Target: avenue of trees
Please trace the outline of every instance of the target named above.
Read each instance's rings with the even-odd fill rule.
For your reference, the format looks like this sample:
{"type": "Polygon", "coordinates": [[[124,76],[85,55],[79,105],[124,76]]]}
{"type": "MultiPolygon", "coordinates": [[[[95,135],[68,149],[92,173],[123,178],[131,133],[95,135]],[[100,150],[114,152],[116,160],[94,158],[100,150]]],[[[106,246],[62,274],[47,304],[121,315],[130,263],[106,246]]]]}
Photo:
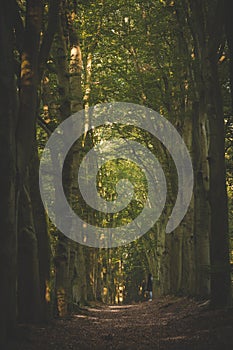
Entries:
{"type": "MultiPolygon", "coordinates": [[[[154,291],[157,296],[170,294],[190,296],[210,300],[210,305],[215,308],[229,307],[232,301],[231,274],[233,242],[233,71],[232,4],[230,0],[131,0],[127,1],[93,0],[1,0],[0,23],[0,192],[1,196],[0,227],[1,240],[0,255],[1,286],[0,291],[0,346],[14,332],[18,323],[32,323],[49,321],[54,316],[66,316],[78,310],[79,306],[95,301],[114,303],[143,300],[143,285],[149,271],[153,274],[154,291]],[[64,236],[49,220],[42,204],[39,188],[39,165],[41,154],[50,135],[59,124],[73,113],[100,103],[116,101],[133,103],[151,108],[167,118],[177,129],[189,149],[194,169],[194,187],[192,200],[187,213],[180,225],[170,235],[164,232],[177,196],[177,175],[170,155],[152,135],[141,130],[117,125],[95,128],[76,142],[69,153],[63,173],[64,188],[68,199],[75,211],[84,218],[92,219],[95,215],[85,205],[77,187],[76,172],[84,154],[100,141],[121,136],[139,142],[157,156],[166,176],[168,190],[166,208],[154,227],[139,239],[127,245],[109,249],[96,249],[79,244],[64,236]]],[[[108,176],[112,177],[115,183],[129,174],[130,163],[120,160],[106,164],[98,179],[98,190],[105,199],[114,200],[115,190],[108,176]]],[[[114,221],[121,225],[133,219],[141,209],[146,191],[146,185],[142,174],[135,165],[130,172],[130,180],[135,182],[135,199],[123,214],[114,216],[114,221]]],[[[109,224],[106,218],[101,218],[103,227],[109,224]]]]}

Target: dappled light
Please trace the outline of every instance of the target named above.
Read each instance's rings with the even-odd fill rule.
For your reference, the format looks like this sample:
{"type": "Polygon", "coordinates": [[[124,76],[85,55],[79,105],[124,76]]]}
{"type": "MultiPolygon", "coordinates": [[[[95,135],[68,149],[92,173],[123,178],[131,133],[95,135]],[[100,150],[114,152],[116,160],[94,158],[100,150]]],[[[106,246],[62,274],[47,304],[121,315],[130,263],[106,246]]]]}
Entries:
{"type": "MultiPolygon", "coordinates": [[[[232,342],[233,334],[232,330],[233,314],[232,312],[203,309],[198,303],[191,299],[185,298],[166,297],[157,299],[150,303],[148,302],[132,305],[119,306],[111,305],[113,306],[84,307],[68,321],[64,319],[58,320],[49,328],[33,329],[28,329],[28,340],[17,347],[17,350],[36,350],[42,349],[46,350],[91,349],[135,349],[173,350],[218,350],[222,348],[231,350],[226,346],[232,342]]],[[[15,349],[13,344],[11,350],[15,349]]]]}
{"type": "Polygon", "coordinates": [[[233,2],[229,0],[117,0],[11,0],[1,2],[0,21],[0,233],[0,350],[7,350],[128,350],[233,350],[233,67],[233,2]]]}

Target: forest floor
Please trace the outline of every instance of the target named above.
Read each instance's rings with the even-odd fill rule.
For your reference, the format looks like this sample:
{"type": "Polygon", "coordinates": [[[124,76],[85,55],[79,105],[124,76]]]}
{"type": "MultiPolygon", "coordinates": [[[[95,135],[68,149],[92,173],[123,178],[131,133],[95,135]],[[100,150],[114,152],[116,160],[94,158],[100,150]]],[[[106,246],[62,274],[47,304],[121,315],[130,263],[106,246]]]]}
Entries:
{"type": "Polygon", "coordinates": [[[32,326],[20,325],[17,334],[6,349],[8,350],[89,350],[102,349],[125,350],[130,349],[141,350],[145,349],[162,350],[233,350],[233,310],[210,310],[207,305],[187,298],[166,297],[131,305],[105,306],[97,304],[91,307],[82,308],[79,313],[68,319],[57,319],[47,326],[32,326]]]}

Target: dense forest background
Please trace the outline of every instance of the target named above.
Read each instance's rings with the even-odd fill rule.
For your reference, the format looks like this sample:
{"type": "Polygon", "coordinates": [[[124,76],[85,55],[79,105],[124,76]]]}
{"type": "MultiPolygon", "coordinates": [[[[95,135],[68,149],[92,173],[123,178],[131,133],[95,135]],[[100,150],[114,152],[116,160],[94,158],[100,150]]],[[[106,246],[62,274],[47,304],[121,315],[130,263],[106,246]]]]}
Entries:
{"type": "MultiPolygon", "coordinates": [[[[100,0],[73,1],[65,0],[9,0],[1,2],[0,21],[0,162],[1,166],[0,181],[1,204],[0,217],[1,236],[0,255],[1,286],[0,291],[0,337],[2,345],[14,331],[18,322],[27,323],[46,321],[55,316],[65,316],[94,300],[109,304],[143,301],[147,274],[152,272],[155,295],[181,295],[210,300],[212,308],[230,307],[232,301],[231,278],[233,259],[233,85],[233,71],[232,4],[230,0],[174,0],[120,1],[100,0]],[[70,240],[57,230],[47,217],[41,200],[39,188],[39,161],[47,140],[56,127],[73,113],[101,102],[130,102],[151,108],[167,118],[176,128],[186,143],[192,158],[194,173],[193,197],[188,212],[179,227],[167,236],[165,230],[177,193],[177,177],[172,160],[168,153],[150,134],[138,129],[126,129],[112,125],[107,128],[97,128],[85,134],[74,146],[69,154],[64,172],[64,186],[72,207],[83,217],[94,215],[83,203],[75,181],[75,171],[85,153],[101,140],[122,135],[143,144],[156,154],[166,175],[168,190],[166,208],[154,227],[139,239],[127,245],[109,249],[91,248],[70,240]]],[[[128,171],[128,162],[108,163],[98,180],[99,190],[104,197],[114,198],[115,190],[109,185],[107,175],[111,175],[116,183],[128,171]]],[[[142,177],[136,167],[130,172],[139,195],[123,218],[116,216],[114,220],[121,224],[134,218],[143,203],[142,199],[146,191],[142,177]]]]}

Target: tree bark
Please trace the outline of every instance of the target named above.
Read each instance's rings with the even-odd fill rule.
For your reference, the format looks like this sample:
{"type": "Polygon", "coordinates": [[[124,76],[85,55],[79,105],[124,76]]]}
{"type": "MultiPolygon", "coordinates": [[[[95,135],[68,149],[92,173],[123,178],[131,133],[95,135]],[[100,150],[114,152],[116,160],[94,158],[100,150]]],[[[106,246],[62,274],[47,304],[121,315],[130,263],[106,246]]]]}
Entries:
{"type": "Polygon", "coordinates": [[[17,111],[16,92],[13,57],[13,24],[9,15],[10,9],[9,1],[1,4],[0,19],[0,49],[1,53],[0,62],[0,94],[1,98],[0,111],[0,169],[1,167],[0,180],[1,206],[0,213],[0,234],[1,238],[0,253],[0,273],[1,277],[0,300],[0,347],[5,348],[5,343],[7,335],[13,330],[16,324],[16,270],[17,248],[16,242],[17,238],[16,215],[16,156],[16,147],[14,135],[17,111]]]}
{"type": "Polygon", "coordinates": [[[41,309],[40,286],[39,272],[38,251],[38,244],[34,224],[32,206],[29,185],[29,173],[28,169],[24,181],[24,185],[20,192],[19,207],[18,240],[18,288],[17,292],[18,296],[18,305],[19,321],[24,323],[33,322],[37,322],[41,320],[41,309]]]}
{"type": "Polygon", "coordinates": [[[21,185],[23,182],[24,175],[28,163],[32,154],[33,145],[35,137],[36,126],[37,108],[38,69],[39,61],[38,63],[40,39],[40,35],[42,27],[43,2],[40,0],[28,0],[26,4],[26,19],[24,39],[23,47],[21,57],[21,67],[20,90],[19,96],[20,100],[19,114],[16,131],[17,149],[17,167],[20,183],[21,185]]]}
{"type": "Polygon", "coordinates": [[[50,275],[50,267],[51,251],[49,238],[48,231],[48,224],[43,204],[41,198],[39,188],[39,162],[38,151],[36,145],[35,145],[32,159],[30,163],[29,170],[29,176],[30,196],[32,199],[32,211],[33,219],[37,242],[38,250],[39,274],[39,278],[40,302],[41,308],[40,313],[41,321],[47,321],[51,316],[51,308],[50,304],[51,298],[50,275]]]}
{"type": "Polygon", "coordinates": [[[210,197],[211,219],[210,244],[211,272],[211,302],[214,307],[222,307],[229,306],[231,301],[231,287],[230,272],[229,249],[228,222],[228,208],[226,186],[225,153],[225,144],[224,140],[225,136],[224,125],[223,110],[221,96],[221,91],[218,79],[217,62],[216,57],[209,57],[208,64],[209,71],[205,77],[206,81],[207,112],[209,121],[210,135],[209,155],[210,179],[210,197]]]}
{"type": "Polygon", "coordinates": [[[230,297],[230,276],[229,253],[228,220],[225,166],[225,157],[224,138],[225,138],[222,100],[218,74],[218,50],[220,45],[223,41],[223,25],[224,21],[222,4],[220,0],[211,1],[207,0],[199,4],[188,0],[190,17],[188,16],[187,20],[190,26],[193,38],[195,58],[197,62],[197,69],[194,73],[196,80],[199,99],[203,99],[203,112],[200,108],[200,113],[206,114],[206,120],[209,126],[208,151],[209,174],[210,178],[209,183],[210,227],[210,253],[211,275],[211,300],[212,306],[217,308],[229,305],[230,297]]]}

